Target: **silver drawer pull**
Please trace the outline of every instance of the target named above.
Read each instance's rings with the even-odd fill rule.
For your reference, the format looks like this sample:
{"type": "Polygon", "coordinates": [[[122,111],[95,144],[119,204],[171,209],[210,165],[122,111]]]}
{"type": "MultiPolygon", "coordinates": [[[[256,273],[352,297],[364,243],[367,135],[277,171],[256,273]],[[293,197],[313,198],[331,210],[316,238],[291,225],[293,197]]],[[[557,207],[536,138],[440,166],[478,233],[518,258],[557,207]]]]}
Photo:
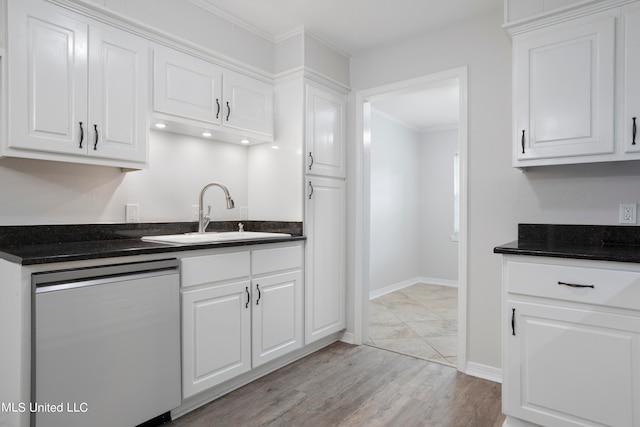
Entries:
{"type": "Polygon", "coordinates": [[[593,285],[589,285],[575,284],[558,281],[558,285],[562,285],[577,288],[595,288],[595,286],[593,285]]]}

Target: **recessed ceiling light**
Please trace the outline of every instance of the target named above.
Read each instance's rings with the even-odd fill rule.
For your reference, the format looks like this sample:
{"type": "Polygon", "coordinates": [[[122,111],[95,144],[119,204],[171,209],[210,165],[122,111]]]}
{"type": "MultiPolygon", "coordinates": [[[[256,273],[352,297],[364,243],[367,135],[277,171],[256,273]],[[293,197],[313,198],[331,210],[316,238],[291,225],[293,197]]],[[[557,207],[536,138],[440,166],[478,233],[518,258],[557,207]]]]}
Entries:
{"type": "Polygon", "coordinates": [[[275,150],[279,149],[279,146],[275,145],[272,145],[271,148],[275,150]]]}
{"type": "Polygon", "coordinates": [[[249,144],[250,142],[249,140],[245,138],[246,139],[242,139],[240,142],[243,144],[249,144]]]}
{"type": "Polygon", "coordinates": [[[166,124],[162,123],[156,123],[155,126],[157,128],[162,129],[166,128],[166,124]]]}
{"type": "Polygon", "coordinates": [[[209,132],[204,132],[203,131],[202,136],[207,137],[209,137],[213,135],[209,132]]]}

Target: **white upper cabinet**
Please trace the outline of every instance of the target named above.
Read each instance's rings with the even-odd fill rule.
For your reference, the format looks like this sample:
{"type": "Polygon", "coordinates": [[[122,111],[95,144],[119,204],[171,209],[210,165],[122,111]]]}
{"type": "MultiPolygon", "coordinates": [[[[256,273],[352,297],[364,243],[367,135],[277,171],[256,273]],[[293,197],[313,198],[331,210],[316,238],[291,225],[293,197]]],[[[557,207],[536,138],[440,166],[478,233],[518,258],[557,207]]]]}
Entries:
{"type": "Polygon", "coordinates": [[[146,40],[129,33],[88,19],[42,1],[29,0],[25,1],[10,1],[8,5],[9,27],[9,118],[10,128],[7,146],[3,146],[3,154],[9,156],[137,168],[145,167],[147,160],[147,108],[148,44],[146,40]]]}
{"type": "Polygon", "coordinates": [[[640,160],[640,150],[638,146],[637,123],[640,106],[640,1],[600,0],[544,2],[542,9],[539,1],[529,3],[518,0],[505,0],[505,20],[513,19],[510,13],[522,14],[522,19],[504,25],[513,36],[513,165],[517,167],[634,160],[640,160]]]}
{"type": "Polygon", "coordinates": [[[143,163],[147,161],[148,122],[147,117],[148,83],[148,41],[105,25],[94,25],[90,27],[89,56],[89,134],[93,137],[87,148],[89,155],[115,159],[124,159],[143,163]]]}
{"type": "Polygon", "coordinates": [[[228,71],[223,75],[224,115],[222,119],[222,125],[243,130],[247,130],[269,136],[273,136],[273,86],[241,74],[228,71]]]}
{"type": "Polygon", "coordinates": [[[206,131],[225,141],[239,143],[244,136],[251,142],[264,142],[273,140],[273,85],[218,66],[206,60],[156,44],[154,48],[153,109],[158,113],[157,118],[165,122],[168,130],[199,136],[206,131]]]}
{"type": "Polygon", "coordinates": [[[307,175],[318,175],[330,177],[344,178],[346,174],[345,145],[345,111],[346,99],[344,95],[326,88],[322,88],[307,83],[306,88],[306,171],[307,175]]]}
{"type": "Polygon", "coordinates": [[[214,64],[174,50],[158,46],[154,48],[153,54],[154,60],[154,75],[153,110],[189,119],[213,123],[220,123],[222,108],[221,102],[222,92],[222,69],[214,64]]]}
{"type": "Polygon", "coordinates": [[[514,37],[514,70],[515,114],[514,138],[516,145],[514,152],[514,165],[521,166],[570,162],[579,162],[576,157],[614,153],[615,43],[616,19],[607,13],[578,23],[565,24],[538,30],[514,37]]]}
{"type": "Polygon", "coordinates": [[[640,135],[637,128],[640,124],[640,3],[637,3],[623,8],[622,18],[622,22],[624,34],[622,41],[624,44],[624,71],[623,96],[624,107],[621,117],[621,123],[625,147],[627,152],[640,152],[640,135]]]}

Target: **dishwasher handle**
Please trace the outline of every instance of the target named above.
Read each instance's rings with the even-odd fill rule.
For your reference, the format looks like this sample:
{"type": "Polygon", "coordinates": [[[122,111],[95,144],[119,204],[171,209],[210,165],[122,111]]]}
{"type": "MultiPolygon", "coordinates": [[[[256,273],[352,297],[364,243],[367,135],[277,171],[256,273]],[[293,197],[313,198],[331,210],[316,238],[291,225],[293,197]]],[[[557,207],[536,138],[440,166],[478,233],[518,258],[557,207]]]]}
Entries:
{"type": "Polygon", "coordinates": [[[38,293],[50,291],[68,289],[115,282],[125,280],[129,280],[132,276],[137,277],[145,276],[150,277],[171,274],[177,274],[179,264],[177,259],[166,259],[143,262],[138,262],[92,267],[41,272],[32,273],[32,284],[34,292],[38,293]]]}

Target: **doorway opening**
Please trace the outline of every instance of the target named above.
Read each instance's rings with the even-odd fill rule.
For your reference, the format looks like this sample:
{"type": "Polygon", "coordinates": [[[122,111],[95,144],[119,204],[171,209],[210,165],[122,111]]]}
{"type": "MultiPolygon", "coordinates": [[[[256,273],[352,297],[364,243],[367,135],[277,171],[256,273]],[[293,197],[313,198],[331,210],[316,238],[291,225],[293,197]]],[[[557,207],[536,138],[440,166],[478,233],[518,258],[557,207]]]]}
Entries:
{"type": "Polygon", "coordinates": [[[356,96],[356,126],[357,132],[356,161],[360,171],[356,180],[356,221],[360,221],[356,236],[355,331],[356,341],[455,366],[463,372],[466,361],[466,328],[467,114],[467,79],[466,66],[443,72],[358,92],[356,96]],[[446,110],[454,111],[449,116],[438,118],[439,122],[417,123],[413,119],[432,119],[446,110]],[[437,96],[436,109],[429,113],[429,107],[437,96]],[[391,321],[390,325],[382,325],[385,316],[391,321]],[[412,312],[398,315],[403,307],[412,312]],[[442,326],[442,331],[433,331],[436,326],[442,326]]]}

